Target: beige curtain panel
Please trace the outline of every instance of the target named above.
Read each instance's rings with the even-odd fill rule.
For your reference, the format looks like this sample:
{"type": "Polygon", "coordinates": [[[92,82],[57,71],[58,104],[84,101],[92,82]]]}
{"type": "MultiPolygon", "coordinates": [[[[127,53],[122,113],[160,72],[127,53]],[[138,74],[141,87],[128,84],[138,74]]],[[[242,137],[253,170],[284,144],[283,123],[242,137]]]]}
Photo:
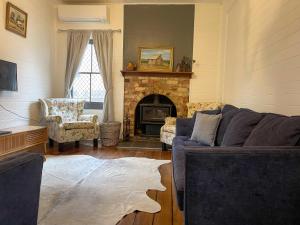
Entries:
{"type": "Polygon", "coordinates": [[[91,36],[91,31],[70,31],[68,32],[67,41],[67,61],[66,65],[65,84],[65,97],[71,97],[71,91],[73,83],[74,80],[79,68],[82,58],[91,36]]]}
{"type": "Polygon", "coordinates": [[[113,46],[113,30],[100,30],[98,31],[93,31],[93,35],[92,33],[97,59],[103,80],[104,86],[106,90],[106,93],[104,101],[103,114],[103,122],[114,121],[113,96],[112,73],[113,46]]]}

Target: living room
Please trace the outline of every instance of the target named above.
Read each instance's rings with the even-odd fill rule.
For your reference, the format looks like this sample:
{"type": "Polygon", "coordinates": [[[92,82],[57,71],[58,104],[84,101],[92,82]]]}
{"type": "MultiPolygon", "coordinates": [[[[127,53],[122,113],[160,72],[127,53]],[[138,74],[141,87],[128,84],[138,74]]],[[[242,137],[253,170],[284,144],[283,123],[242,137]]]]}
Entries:
{"type": "Polygon", "coordinates": [[[0,4],[0,77],[0,157],[0,224],[11,225],[93,224],[97,225],[132,224],[174,225],[211,224],[266,225],[299,224],[298,207],[300,176],[300,105],[299,78],[300,2],[296,0],[190,0],[186,1],[98,0],[10,0],[0,4]]]}

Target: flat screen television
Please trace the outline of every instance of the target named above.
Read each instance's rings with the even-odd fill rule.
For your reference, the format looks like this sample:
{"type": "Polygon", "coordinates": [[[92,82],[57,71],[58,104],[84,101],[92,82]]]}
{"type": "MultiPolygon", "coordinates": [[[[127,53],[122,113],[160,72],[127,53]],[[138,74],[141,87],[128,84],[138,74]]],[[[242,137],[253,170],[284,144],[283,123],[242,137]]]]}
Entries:
{"type": "Polygon", "coordinates": [[[16,91],[18,90],[17,83],[17,64],[11,62],[3,61],[5,60],[0,60],[0,92],[1,90],[12,91],[16,91]]]}

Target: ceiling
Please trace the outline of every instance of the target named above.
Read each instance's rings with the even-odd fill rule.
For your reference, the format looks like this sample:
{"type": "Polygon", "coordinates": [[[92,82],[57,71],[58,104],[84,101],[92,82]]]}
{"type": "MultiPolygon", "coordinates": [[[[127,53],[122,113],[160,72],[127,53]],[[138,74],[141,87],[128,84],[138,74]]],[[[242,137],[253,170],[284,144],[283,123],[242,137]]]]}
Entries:
{"type": "Polygon", "coordinates": [[[66,3],[70,4],[72,3],[81,4],[100,3],[109,3],[107,4],[114,3],[130,3],[137,4],[154,3],[158,4],[159,3],[170,3],[183,4],[196,3],[205,2],[216,3],[220,3],[223,1],[221,0],[57,0],[62,3],[66,3]]]}

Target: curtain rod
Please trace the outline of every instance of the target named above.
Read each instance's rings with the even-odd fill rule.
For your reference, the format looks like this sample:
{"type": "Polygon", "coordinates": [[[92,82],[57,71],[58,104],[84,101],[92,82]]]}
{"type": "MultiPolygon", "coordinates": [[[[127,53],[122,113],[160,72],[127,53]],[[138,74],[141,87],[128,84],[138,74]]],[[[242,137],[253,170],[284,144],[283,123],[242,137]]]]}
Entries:
{"type": "MultiPolygon", "coordinates": [[[[59,29],[56,31],[60,32],[75,31],[95,31],[100,30],[98,31],[103,30],[110,30],[108,29],[96,29],[90,30],[86,29],[88,30],[83,30],[69,29],[59,29]]],[[[121,29],[117,29],[115,30],[111,30],[114,32],[120,32],[121,34],[122,30],[121,29]]]]}

